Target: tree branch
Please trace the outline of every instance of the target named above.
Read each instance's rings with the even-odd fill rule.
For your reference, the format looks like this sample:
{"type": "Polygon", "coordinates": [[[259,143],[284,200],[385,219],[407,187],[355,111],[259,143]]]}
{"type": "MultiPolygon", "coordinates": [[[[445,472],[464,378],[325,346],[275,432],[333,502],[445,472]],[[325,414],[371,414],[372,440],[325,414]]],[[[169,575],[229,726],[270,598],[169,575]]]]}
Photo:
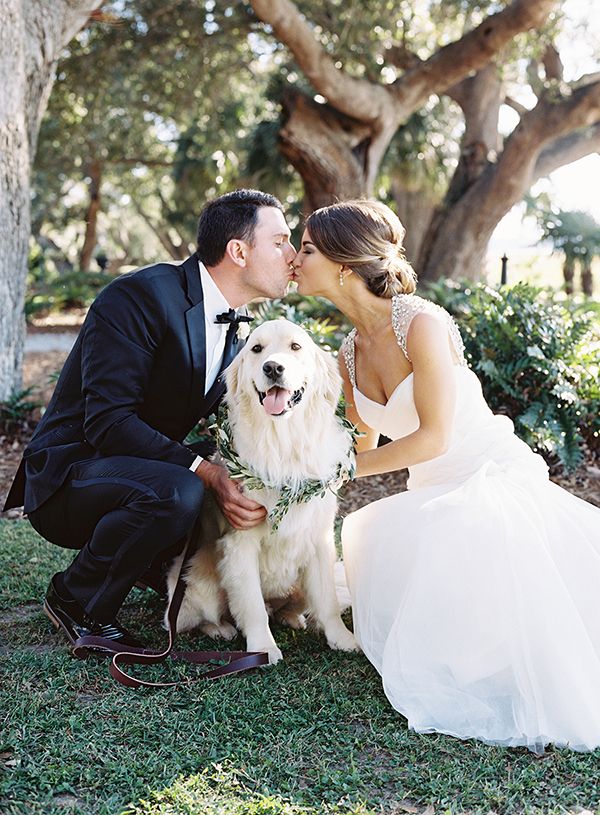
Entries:
{"type": "Polygon", "coordinates": [[[465,77],[465,78],[446,89],[445,94],[460,106],[463,110],[467,103],[473,83],[473,77],[465,77]]]}
{"type": "Polygon", "coordinates": [[[600,121],[590,128],[577,131],[550,143],[539,155],[534,168],[534,180],[548,175],[557,169],[580,159],[595,152],[600,152],[600,121]]]}
{"type": "Polygon", "coordinates": [[[366,80],[354,78],[338,68],[315,38],[311,29],[292,0],[251,0],[251,4],[258,18],[272,27],[274,35],[290,49],[297,63],[315,90],[322,94],[336,109],[361,121],[389,120],[392,112],[396,123],[406,118],[423,105],[432,93],[442,93],[472,72],[485,66],[497,52],[517,34],[542,24],[557,0],[515,0],[501,12],[490,16],[477,27],[457,41],[439,50],[426,61],[412,58],[401,49],[391,54],[392,61],[403,61],[411,67],[391,85],[380,85],[366,80]]]}
{"type": "Polygon", "coordinates": [[[182,253],[182,245],[178,246],[174,243],[169,234],[167,229],[153,221],[152,219],[137,200],[132,197],[132,203],[134,208],[147,225],[154,233],[163,247],[173,259],[182,259],[188,253],[182,253]]]}
{"type": "Polygon", "coordinates": [[[32,0],[22,0],[23,16],[27,22],[24,41],[21,46],[24,53],[24,62],[27,79],[27,96],[28,102],[26,114],[31,158],[34,156],[41,119],[45,110],[52,85],[55,66],[62,50],[88,20],[91,13],[102,4],[103,0],[58,0],[54,2],[36,2],[32,0]]]}
{"type": "Polygon", "coordinates": [[[438,50],[434,55],[399,78],[391,86],[398,104],[403,109],[403,115],[411,113],[422,105],[432,93],[442,93],[473,71],[478,70],[488,63],[499,50],[519,33],[541,25],[558,0],[514,0],[504,10],[488,17],[481,24],[458,40],[438,50]]]}
{"type": "Polygon", "coordinates": [[[404,71],[410,70],[425,62],[417,54],[410,50],[404,45],[393,45],[386,50],[386,62],[404,71]]]}
{"type": "Polygon", "coordinates": [[[258,18],[272,27],[274,35],[290,49],[298,65],[314,88],[342,113],[364,121],[371,121],[380,117],[383,109],[390,103],[389,93],[384,87],[363,79],[354,78],[338,68],[315,38],[312,31],[294,3],[289,0],[251,0],[251,4],[258,18]]]}
{"type": "Polygon", "coordinates": [[[503,103],[510,107],[518,113],[521,117],[527,114],[531,110],[520,103],[510,96],[506,96],[503,103]]]}
{"type": "Polygon", "coordinates": [[[547,80],[555,80],[562,81],[563,79],[564,67],[559,54],[555,46],[551,42],[547,47],[542,59],[542,63],[544,68],[545,74],[547,80]]]}
{"type": "Polygon", "coordinates": [[[107,164],[116,165],[122,164],[131,165],[135,165],[140,164],[149,167],[172,167],[175,163],[171,160],[166,160],[152,159],[141,156],[137,157],[133,156],[129,157],[125,156],[121,156],[113,159],[107,160],[107,164]]]}
{"type": "Polygon", "coordinates": [[[600,80],[580,87],[568,87],[567,93],[557,99],[555,93],[551,91],[545,96],[541,98],[536,107],[532,109],[516,128],[514,134],[521,128],[530,130],[529,137],[537,138],[540,149],[552,139],[557,139],[579,129],[597,124],[600,119],[600,80]]]}
{"type": "Polygon", "coordinates": [[[474,201],[477,197],[479,185],[486,188],[486,201],[497,205],[497,213],[491,206],[490,211],[499,218],[515,203],[519,200],[539,175],[542,167],[557,169],[558,152],[551,160],[551,147],[542,160],[544,146],[552,143],[563,148],[563,156],[575,155],[573,141],[566,141],[571,133],[591,126],[596,127],[600,124],[600,82],[572,90],[571,95],[558,98],[550,92],[540,99],[535,108],[525,114],[506,142],[497,164],[491,164],[464,197],[461,203],[466,206],[475,206],[474,201]],[[572,152],[567,152],[570,143],[572,152]]]}
{"type": "Polygon", "coordinates": [[[594,72],[589,74],[581,76],[580,78],[571,83],[571,87],[575,88],[594,83],[600,80],[600,72],[594,72]]]}

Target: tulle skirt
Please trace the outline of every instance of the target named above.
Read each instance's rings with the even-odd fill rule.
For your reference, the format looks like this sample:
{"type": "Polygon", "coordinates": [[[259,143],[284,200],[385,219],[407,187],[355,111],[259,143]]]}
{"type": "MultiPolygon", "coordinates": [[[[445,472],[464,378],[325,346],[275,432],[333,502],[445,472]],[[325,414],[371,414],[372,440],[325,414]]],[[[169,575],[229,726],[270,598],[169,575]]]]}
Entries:
{"type": "Polygon", "coordinates": [[[548,743],[586,751],[600,746],[600,511],[543,478],[509,472],[490,461],[460,484],[423,487],[377,501],[346,517],[342,533],[344,561],[352,602],[355,633],[364,652],[382,677],[384,691],[394,708],[406,717],[411,728],[420,733],[438,732],[506,746],[523,746],[540,753],[548,743]]]}

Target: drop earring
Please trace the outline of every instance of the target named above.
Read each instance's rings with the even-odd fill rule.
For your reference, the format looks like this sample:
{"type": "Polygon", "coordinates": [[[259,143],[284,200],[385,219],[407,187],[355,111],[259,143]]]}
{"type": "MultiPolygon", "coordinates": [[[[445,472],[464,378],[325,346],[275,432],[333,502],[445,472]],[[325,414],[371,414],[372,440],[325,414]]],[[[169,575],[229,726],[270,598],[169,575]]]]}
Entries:
{"type": "Polygon", "coordinates": [[[344,280],[343,267],[341,267],[339,273],[339,285],[343,287],[344,283],[344,280]]]}

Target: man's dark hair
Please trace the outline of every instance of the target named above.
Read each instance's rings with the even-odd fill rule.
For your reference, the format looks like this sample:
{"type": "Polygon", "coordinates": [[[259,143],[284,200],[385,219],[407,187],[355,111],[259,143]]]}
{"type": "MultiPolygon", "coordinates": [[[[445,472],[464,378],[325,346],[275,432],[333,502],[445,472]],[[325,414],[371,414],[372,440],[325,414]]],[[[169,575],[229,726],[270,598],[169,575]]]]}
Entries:
{"type": "Polygon", "coordinates": [[[228,242],[233,239],[245,240],[252,245],[254,241],[254,233],[258,217],[258,210],[262,207],[275,207],[283,212],[283,207],[280,201],[272,195],[254,189],[239,189],[214,199],[205,205],[199,217],[197,240],[197,253],[200,260],[208,267],[215,266],[223,259],[228,242]]]}

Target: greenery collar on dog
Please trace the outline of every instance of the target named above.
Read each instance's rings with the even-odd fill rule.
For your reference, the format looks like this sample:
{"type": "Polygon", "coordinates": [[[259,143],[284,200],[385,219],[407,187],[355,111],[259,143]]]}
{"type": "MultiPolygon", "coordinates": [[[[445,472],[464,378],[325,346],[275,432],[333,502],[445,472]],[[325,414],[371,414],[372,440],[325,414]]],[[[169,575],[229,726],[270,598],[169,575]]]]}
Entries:
{"type": "MultiPolygon", "coordinates": [[[[218,450],[227,468],[232,479],[241,480],[249,490],[274,489],[279,491],[280,495],[275,505],[268,515],[268,519],[273,530],[277,530],[283,518],[293,503],[304,503],[315,497],[323,497],[328,489],[335,493],[348,481],[354,479],[355,469],[354,450],[349,448],[347,460],[339,463],[334,476],[326,481],[308,478],[296,485],[285,484],[281,486],[263,481],[248,465],[240,459],[234,447],[226,406],[220,405],[216,424],[211,429],[216,429],[216,438],[218,450]]],[[[352,437],[352,448],[357,437],[361,432],[345,418],[343,401],[335,412],[339,423],[352,437]]]]}

